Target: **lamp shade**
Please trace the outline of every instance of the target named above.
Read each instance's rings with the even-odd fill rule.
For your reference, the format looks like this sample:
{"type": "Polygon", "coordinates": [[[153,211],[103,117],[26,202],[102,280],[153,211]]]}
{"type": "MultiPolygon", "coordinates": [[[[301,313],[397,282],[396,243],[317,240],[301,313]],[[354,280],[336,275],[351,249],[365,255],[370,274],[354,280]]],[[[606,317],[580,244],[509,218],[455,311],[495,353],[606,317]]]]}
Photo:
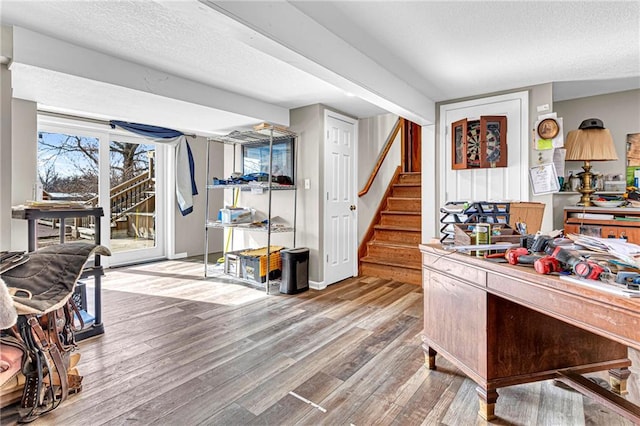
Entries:
{"type": "Polygon", "coordinates": [[[600,128],[591,128],[589,129],[583,129],[573,130],[568,133],[565,145],[566,151],[566,160],[595,161],[601,161],[618,160],[613,140],[608,129],[600,128]]]}

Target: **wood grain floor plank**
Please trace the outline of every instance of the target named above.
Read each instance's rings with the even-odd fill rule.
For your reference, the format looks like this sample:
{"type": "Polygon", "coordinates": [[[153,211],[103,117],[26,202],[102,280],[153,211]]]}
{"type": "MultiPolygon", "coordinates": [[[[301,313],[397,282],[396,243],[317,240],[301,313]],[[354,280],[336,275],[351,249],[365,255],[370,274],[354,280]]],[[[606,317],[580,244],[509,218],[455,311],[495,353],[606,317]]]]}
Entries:
{"type": "MultiPolygon", "coordinates": [[[[501,418],[520,418],[526,424],[536,424],[541,404],[542,381],[523,385],[512,386],[498,390],[499,394],[498,398],[499,402],[496,406],[495,414],[501,418]]],[[[478,404],[478,399],[476,393],[476,407],[478,404]]]]}
{"type": "Polygon", "coordinates": [[[446,393],[449,388],[453,387],[457,390],[464,379],[459,376],[448,374],[435,370],[430,373],[420,387],[406,404],[401,412],[394,420],[393,425],[420,425],[429,415],[438,417],[444,414],[443,409],[437,410],[433,410],[437,405],[441,399],[442,395],[446,393]]]}
{"type": "MultiPolygon", "coordinates": [[[[556,424],[563,425],[629,425],[628,421],[576,393],[558,388],[550,381],[500,388],[495,421],[486,422],[479,418],[476,385],[445,359],[438,357],[436,371],[426,369],[421,344],[422,288],[401,282],[371,277],[354,277],[320,291],[311,290],[297,295],[264,294],[262,290],[216,277],[202,279],[202,261],[185,259],[108,270],[103,285],[103,316],[106,334],[80,342],[80,373],[84,375],[84,389],[51,413],[35,421],[32,425],[118,425],[141,424],[180,425],[235,425],[256,424],[285,425],[399,425],[426,424],[467,425],[481,424],[520,425],[556,424]],[[289,390],[326,409],[326,414],[292,395],[289,390]]],[[[630,350],[632,362],[628,400],[640,403],[639,352],[630,350]]],[[[15,426],[18,415],[14,405],[0,411],[0,424],[15,426]]],[[[606,371],[596,376],[608,379],[606,371]]]]}
{"type": "MultiPolygon", "coordinates": [[[[394,356],[395,352],[403,346],[405,335],[415,335],[416,329],[408,329],[361,368],[319,404],[328,409],[325,416],[313,411],[300,420],[299,424],[337,424],[344,423],[366,401],[369,396],[387,380],[395,366],[402,366],[403,361],[394,356]]],[[[417,345],[409,349],[423,357],[417,345]]],[[[415,327],[421,327],[417,322],[415,327]]]]}
{"type": "Polygon", "coordinates": [[[275,403],[284,395],[304,382],[319,371],[329,361],[340,356],[371,334],[369,331],[358,328],[353,328],[340,335],[314,352],[303,358],[287,370],[272,378],[271,382],[259,385],[252,391],[238,400],[239,403],[251,412],[258,415],[275,403]],[[275,387],[279,392],[272,392],[275,387]]]}
{"type": "Polygon", "coordinates": [[[234,379],[218,385],[216,377],[208,377],[207,381],[216,384],[215,390],[193,399],[178,409],[162,417],[162,422],[168,424],[195,424],[204,423],[211,424],[209,420],[218,416],[220,411],[230,404],[235,403],[240,406],[239,399],[250,392],[257,386],[264,383],[269,383],[273,377],[295,364],[295,360],[282,355],[276,355],[257,364],[250,370],[237,375],[234,379]]]}
{"type": "Polygon", "coordinates": [[[541,408],[538,413],[537,424],[562,424],[581,425],[585,424],[584,409],[582,402],[582,395],[576,392],[573,392],[554,385],[552,381],[541,382],[540,404],[541,408]]]}
{"type": "Polygon", "coordinates": [[[192,423],[195,424],[204,426],[211,425],[246,425],[251,423],[251,422],[256,416],[241,406],[235,403],[232,403],[220,410],[214,415],[199,423],[192,423]]]}

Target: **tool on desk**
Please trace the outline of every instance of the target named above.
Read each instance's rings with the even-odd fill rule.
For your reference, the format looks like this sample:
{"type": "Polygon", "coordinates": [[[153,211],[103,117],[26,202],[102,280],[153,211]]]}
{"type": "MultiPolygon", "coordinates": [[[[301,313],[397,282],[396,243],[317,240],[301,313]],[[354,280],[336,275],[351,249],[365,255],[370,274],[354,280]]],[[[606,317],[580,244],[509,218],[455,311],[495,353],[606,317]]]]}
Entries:
{"type": "Polygon", "coordinates": [[[563,268],[558,260],[552,256],[548,255],[537,259],[534,263],[534,267],[537,273],[547,275],[556,272],[562,272],[563,268]]]}
{"type": "Polygon", "coordinates": [[[514,265],[533,265],[536,261],[542,257],[538,255],[531,255],[527,249],[522,247],[511,249],[506,251],[505,256],[509,264],[514,265]]]}
{"type": "Polygon", "coordinates": [[[522,235],[527,235],[527,227],[526,223],[522,222],[516,222],[515,224],[517,232],[522,235]]]}
{"type": "Polygon", "coordinates": [[[621,271],[616,274],[615,283],[621,284],[625,285],[628,289],[635,290],[640,290],[640,273],[632,272],[621,271]]]}
{"type": "Polygon", "coordinates": [[[594,280],[599,280],[600,276],[605,270],[604,268],[595,262],[590,260],[585,260],[577,262],[573,267],[574,274],[582,278],[594,280]]]}

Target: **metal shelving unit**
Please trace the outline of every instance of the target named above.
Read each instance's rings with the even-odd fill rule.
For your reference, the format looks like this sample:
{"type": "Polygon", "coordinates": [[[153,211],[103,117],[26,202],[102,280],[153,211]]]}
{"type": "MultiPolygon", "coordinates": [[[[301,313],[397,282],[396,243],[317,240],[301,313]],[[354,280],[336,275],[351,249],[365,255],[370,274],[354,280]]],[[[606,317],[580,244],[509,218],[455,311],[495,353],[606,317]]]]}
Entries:
{"type": "MultiPolygon", "coordinates": [[[[266,294],[270,294],[270,263],[271,233],[293,232],[293,247],[295,247],[295,239],[297,192],[295,185],[284,185],[273,182],[273,175],[268,172],[268,181],[256,183],[238,184],[214,185],[210,173],[210,143],[220,143],[234,145],[234,164],[236,152],[235,147],[239,145],[256,145],[269,142],[269,156],[268,171],[273,170],[273,142],[292,139],[294,155],[297,155],[297,135],[291,131],[264,124],[260,128],[249,131],[234,131],[227,135],[208,139],[206,166],[207,181],[205,223],[204,277],[208,277],[208,255],[209,239],[208,230],[218,228],[235,230],[236,229],[253,232],[265,232],[267,236],[267,245],[266,262],[267,266],[265,286],[266,294]],[[252,224],[223,224],[211,219],[209,203],[209,190],[219,190],[248,191],[254,193],[267,192],[268,199],[267,226],[252,226],[252,224]],[[293,211],[293,227],[274,227],[272,223],[272,193],[285,190],[294,190],[293,211]]],[[[294,167],[297,167],[297,161],[294,160],[294,167]]],[[[294,169],[294,179],[296,173],[294,169]]]]}

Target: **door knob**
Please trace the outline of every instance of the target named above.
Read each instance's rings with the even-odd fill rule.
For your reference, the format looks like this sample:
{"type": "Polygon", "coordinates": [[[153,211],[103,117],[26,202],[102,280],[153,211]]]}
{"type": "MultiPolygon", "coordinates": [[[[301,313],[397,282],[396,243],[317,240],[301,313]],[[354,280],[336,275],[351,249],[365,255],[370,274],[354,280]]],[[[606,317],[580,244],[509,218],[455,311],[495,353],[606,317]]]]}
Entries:
{"type": "Polygon", "coordinates": [[[351,205],[350,208],[351,212],[352,211],[356,210],[356,206],[355,205],[351,205]]]}

